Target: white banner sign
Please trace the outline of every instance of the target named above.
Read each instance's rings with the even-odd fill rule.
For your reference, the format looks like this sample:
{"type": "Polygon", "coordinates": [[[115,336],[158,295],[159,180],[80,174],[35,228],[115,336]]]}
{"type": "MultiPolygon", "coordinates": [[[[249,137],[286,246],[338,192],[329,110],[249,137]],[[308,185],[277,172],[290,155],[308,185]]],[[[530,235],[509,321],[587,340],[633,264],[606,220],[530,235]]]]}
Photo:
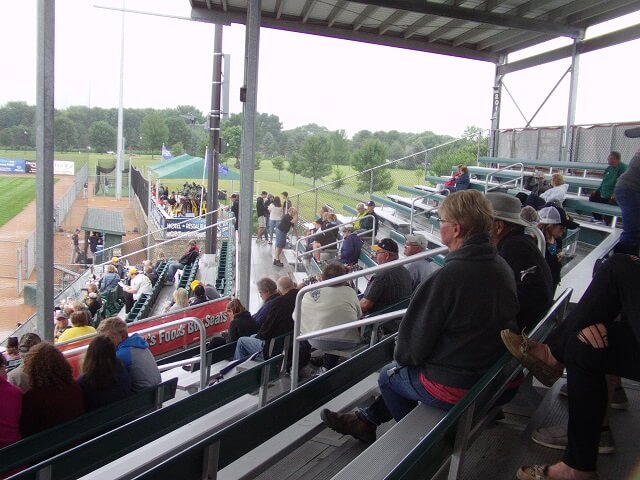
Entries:
{"type": "Polygon", "coordinates": [[[70,161],[54,161],[54,175],[75,175],[75,163],[70,161]]]}

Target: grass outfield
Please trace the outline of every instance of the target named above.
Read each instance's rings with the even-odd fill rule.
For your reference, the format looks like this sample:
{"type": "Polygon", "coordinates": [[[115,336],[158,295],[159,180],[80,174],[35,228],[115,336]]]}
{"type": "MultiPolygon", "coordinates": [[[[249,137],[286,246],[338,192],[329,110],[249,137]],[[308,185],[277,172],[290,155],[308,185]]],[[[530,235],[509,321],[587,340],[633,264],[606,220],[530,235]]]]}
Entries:
{"type": "MultiPolygon", "coordinates": [[[[294,184],[292,174],[285,170],[278,172],[273,166],[270,160],[263,160],[259,169],[255,171],[255,178],[254,191],[258,192],[264,190],[276,194],[287,190],[292,197],[313,188],[313,181],[300,175],[296,175],[294,184]]],[[[339,189],[331,188],[327,191],[318,191],[318,207],[326,203],[332,205],[341,213],[343,203],[354,206],[359,201],[364,201],[370,199],[368,193],[360,194],[355,191],[355,179],[346,180],[345,186],[339,189]]],[[[83,152],[55,152],[56,160],[75,161],[77,170],[88,163],[90,177],[95,174],[95,166],[100,161],[114,160],[114,155],[83,152]]],[[[421,169],[417,171],[401,169],[389,169],[394,183],[388,193],[397,193],[397,185],[412,185],[416,183],[422,183],[423,173],[421,169]]],[[[153,159],[151,155],[136,155],[131,157],[132,164],[146,176],[148,166],[161,161],[161,157],[158,153],[153,159]]],[[[300,213],[306,218],[314,218],[316,214],[315,210],[316,204],[314,196],[308,194],[303,197],[300,213]]],[[[35,159],[35,151],[7,150],[0,150],[0,157],[23,159],[35,159]]],[[[171,190],[180,190],[185,181],[201,183],[202,179],[174,179],[161,182],[171,190]]],[[[228,192],[234,191],[239,192],[240,183],[221,180],[219,184],[219,188],[228,192]]],[[[344,174],[348,176],[356,172],[349,166],[339,166],[344,174]]],[[[317,182],[318,186],[332,181],[333,173],[317,182]]],[[[126,154],[124,163],[127,167],[130,159],[126,154]]]]}
{"type": "Polygon", "coordinates": [[[32,178],[28,177],[0,176],[0,204],[4,206],[0,210],[0,226],[4,225],[15,216],[19,213],[31,202],[35,199],[36,193],[35,177],[32,178]]]}

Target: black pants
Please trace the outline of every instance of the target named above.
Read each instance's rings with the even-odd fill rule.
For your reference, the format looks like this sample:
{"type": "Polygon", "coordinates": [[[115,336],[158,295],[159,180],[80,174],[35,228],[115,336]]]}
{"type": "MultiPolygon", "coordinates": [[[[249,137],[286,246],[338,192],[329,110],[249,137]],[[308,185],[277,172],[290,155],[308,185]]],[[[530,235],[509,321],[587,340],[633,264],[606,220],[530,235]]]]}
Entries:
{"type": "Polygon", "coordinates": [[[564,456],[565,463],[576,470],[595,471],[597,460],[600,433],[607,406],[607,387],[605,375],[610,374],[640,381],[640,318],[638,314],[640,310],[640,262],[627,255],[615,254],[607,261],[598,272],[577,306],[548,341],[553,355],[567,366],[568,378],[569,407],[568,446],[564,456]],[[577,335],[583,328],[602,322],[607,328],[608,347],[596,348],[579,340],[577,335]],[[619,315],[622,321],[614,321],[619,315]]]}
{"type": "MultiPolygon", "coordinates": [[[[596,191],[589,196],[589,201],[596,203],[617,205],[614,199],[612,202],[611,197],[601,197],[600,192],[596,191]]],[[[596,220],[605,220],[609,224],[611,223],[612,217],[603,215],[594,212],[592,215],[596,220]]]]}

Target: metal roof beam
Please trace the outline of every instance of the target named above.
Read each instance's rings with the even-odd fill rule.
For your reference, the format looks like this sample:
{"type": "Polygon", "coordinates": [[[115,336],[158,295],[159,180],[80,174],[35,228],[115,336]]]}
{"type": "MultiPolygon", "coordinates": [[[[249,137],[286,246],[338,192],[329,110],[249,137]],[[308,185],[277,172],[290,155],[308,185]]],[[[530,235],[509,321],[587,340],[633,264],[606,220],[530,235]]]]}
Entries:
{"type": "Polygon", "coordinates": [[[358,16],[354,21],[353,25],[353,29],[357,31],[361,28],[366,21],[371,19],[371,17],[378,8],[379,7],[373,6],[367,6],[358,16]]]}
{"type": "Polygon", "coordinates": [[[310,14],[314,7],[317,1],[318,0],[307,0],[304,6],[301,15],[303,24],[307,22],[310,14]]]}
{"type": "Polygon", "coordinates": [[[331,11],[328,17],[327,18],[327,23],[329,28],[333,27],[339,13],[344,9],[346,5],[346,1],[342,0],[339,0],[331,11]]]}
{"type": "MultiPolygon", "coordinates": [[[[513,15],[523,17],[528,13],[536,9],[543,7],[554,0],[532,0],[510,10],[505,13],[508,15],[513,15]]],[[[469,40],[479,36],[486,32],[486,28],[481,25],[474,28],[455,38],[452,43],[455,46],[461,45],[469,40]]],[[[487,2],[487,9],[490,10],[496,6],[490,6],[491,2],[487,2]]]]}
{"type": "MultiPolygon", "coordinates": [[[[272,14],[263,13],[260,23],[263,27],[292,32],[311,34],[324,37],[342,39],[411,50],[445,55],[496,63],[499,57],[491,52],[478,52],[474,50],[465,48],[454,48],[446,45],[407,40],[400,37],[384,36],[378,35],[375,29],[369,31],[361,30],[357,31],[340,27],[328,28],[325,24],[320,25],[313,22],[304,24],[298,19],[275,19],[272,14]]],[[[245,24],[247,15],[243,12],[225,12],[193,7],[191,11],[191,20],[209,23],[221,23],[226,24],[230,23],[245,24]]]]}
{"type": "Polygon", "coordinates": [[[411,12],[444,17],[512,28],[560,36],[566,36],[572,38],[581,38],[584,34],[583,28],[551,21],[544,21],[519,17],[511,15],[499,14],[469,8],[465,8],[419,0],[374,0],[372,1],[359,1],[354,3],[363,3],[388,8],[405,10],[411,12]]]}
{"type": "Polygon", "coordinates": [[[385,20],[379,25],[378,30],[378,34],[381,35],[385,34],[385,33],[405,16],[407,15],[407,12],[400,10],[396,10],[385,20]]]}
{"type": "Polygon", "coordinates": [[[408,39],[413,36],[422,28],[428,25],[432,21],[437,17],[430,15],[424,15],[417,20],[411,25],[404,30],[403,35],[404,39],[408,39]]]}
{"type": "MultiPolygon", "coordinates": [[[[578,53],[582,54],[613,46],[640,38],[640,23],[623,29],[590,39],[582,41],[578,45],[578,53]]],[[[557,49],[500,66],[498,68],[498,74],[503,75],[562,59],[572,57],[573,46],[569,45],[557,49]]]]}
{"type": "Polygon", "coordinates": [[[596,24],[628,14],[636,11],[640,8],[637,0],[610,0],[603,4],[593,6],[585,9],[581,12],[574,15],[568,16],[567,20],[581,26],[583,23],[587,26],[596,24]]]}

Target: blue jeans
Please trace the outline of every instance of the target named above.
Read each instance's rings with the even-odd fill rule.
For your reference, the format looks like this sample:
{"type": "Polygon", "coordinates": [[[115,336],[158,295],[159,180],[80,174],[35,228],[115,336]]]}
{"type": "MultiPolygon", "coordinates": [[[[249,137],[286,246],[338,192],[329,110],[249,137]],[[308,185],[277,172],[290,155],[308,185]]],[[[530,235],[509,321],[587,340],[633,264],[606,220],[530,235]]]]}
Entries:
{"type": "Polygon", "coordinates": [[[408,414],[420,402],[426,405],[449,411],[454,405],[442,401],[435,398],[426,391],[419,380],[419,369],[415,367],[402,367],[398,369],[398,364],[394,362],[384,366],[379,375],[378,384],[383,397],[377,399],[372,406],[357,412],[360,417],[375,425],[382,423],[389,420],[384,413],[384,407],[379,403],[382,398],[386,407],[396,421],[398,421],[408,414]]]}
{"type": "Polygon", "coordinates": [[[167,270],[166,278],[168,282],[172,282],[174,281],[174,277],[176,272],[181,269],[184,269],[184,265],[176,261],[174,261],[169,263],[167,270]]]}
{"type": "Polygon", "coordinates": [[[264,341],[251,336],[252,337],[240,337],[237,342],[236,349],[234,355],[234,360],[240,360],[248,357],[253,354],[257,352],[261,352],[264,347],[264,341]]]}
{"type": "Polygon", "coordinates": [[[623,248],[617,250],[621,253],[632,253],[637,255],[640,244],[640,192],[620,186],[615,187],[615,198],[621,209],[622,213],[623,231],[620,237],[619,242],[623,248]]]}
{"type": "Polygon", "coordinates": [[[274,234],[274,230],[275,230],[280,220],[273,220],[269,219],[267,229],[270,241],[273,241],[274,234]]]}

